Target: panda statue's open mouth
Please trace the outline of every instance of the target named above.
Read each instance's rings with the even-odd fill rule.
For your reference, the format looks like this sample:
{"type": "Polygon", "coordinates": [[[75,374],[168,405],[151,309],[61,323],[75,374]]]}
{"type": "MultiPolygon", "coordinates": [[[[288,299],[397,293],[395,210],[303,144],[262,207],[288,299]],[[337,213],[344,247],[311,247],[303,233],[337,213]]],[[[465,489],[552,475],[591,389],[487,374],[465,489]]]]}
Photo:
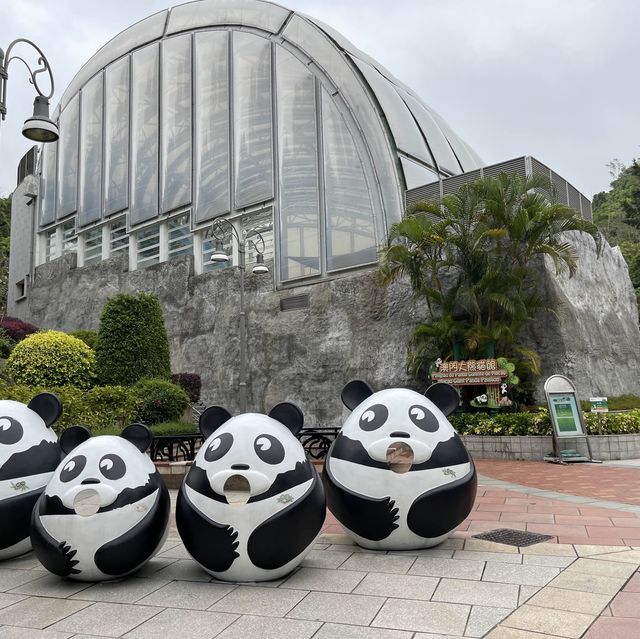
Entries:
{"type": "Polygon", "coordinates": [[[88,517],[97,513],[102,505],[99,493],[93,489],[89,488],[82,490],[76,494],[73,500],[73,507],[77,515],[84,517],[88,517]]]}
{"type": "Polygon", "coordinates": [[[244,476],[239,474],[235,474],[228,477],[224,483],[223,488],[223,493],[228,503],[233,506],[238,506],[245,505],[251,496],[251,486],[249,480],[244,476]]]}
{"type": "Polygon", "coordinates": [[[386,454],[386,458],[389,469],[396,473],[400,474],[408,472],[413,464],[414,460],[414,451],[406,442],[398,441],[392,443],[387,449],[386,454]]]}

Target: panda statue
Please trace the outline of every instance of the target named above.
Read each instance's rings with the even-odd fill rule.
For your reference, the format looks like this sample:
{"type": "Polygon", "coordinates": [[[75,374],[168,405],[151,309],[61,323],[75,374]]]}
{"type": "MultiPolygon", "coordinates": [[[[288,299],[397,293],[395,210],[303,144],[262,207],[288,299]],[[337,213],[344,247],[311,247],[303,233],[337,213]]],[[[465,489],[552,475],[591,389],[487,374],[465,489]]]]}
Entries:
{"type": "Polygon", "coordinates": [[[303,414],[291,403],[280,403],[267,415],[249,413],[233,417],[222,407],[214,406],[207,408],[200,417],[200,429],[205,439],[179,492],[176,510],[176,522],[179,533],[189,554],[209,573],[220,580],[244,582],[273,580],[286,575],[301,562],[319,533],[326,515],[326,503],[322,484],[312,464],[307,460],[303,447],[295,436],[303,426],[303,414]]]}
{"type": "Polygon", "coordinates": [[[104,581],[118,579],[136,571],[155,555],[167,536],[170,512],[169,492],[146,451],[153,436],[143,424],[131,424],[124,429],[120,436],[92,436],[86,428],[76,425],[62,432],[59,444],[66,455],[32,511],[31,540],[35,554],[44,567],[56,575],[82,581],[104,581]]]}
{"type": "Polygon", "coordinates": [[[446,417],[456,409],[459,400],[457,392],[452,386],[442,383],[433,384],[424,395],[407,389],[391,389],[375,392],[363,381],[355,380],[347,384],[342,392],[342,401],[352,411],[326,456],[323,478],[329,509],[358,544],[366,548],[388,550],[404,550],[430,547],[441,543],[470,514],[476,494],[477,479],[473,460],[446,417]]]}
{"type": "Polygon", "coordinates": [[[31,550],[29,531],[33,507],[53,474],[61,459],[61,451],[52,427],[62,412],[62,404],[56,395],[49,393],[41,393],[33,398],[27,405],[11,400],[0,400],[0,523],[0,560],[16,557],[31,550]]]}

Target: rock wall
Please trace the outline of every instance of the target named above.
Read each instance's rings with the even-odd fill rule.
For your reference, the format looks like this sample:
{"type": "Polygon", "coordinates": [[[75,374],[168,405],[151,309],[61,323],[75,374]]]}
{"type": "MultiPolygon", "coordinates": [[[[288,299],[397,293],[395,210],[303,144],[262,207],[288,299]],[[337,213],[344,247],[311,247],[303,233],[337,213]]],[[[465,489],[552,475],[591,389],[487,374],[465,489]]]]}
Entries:
{"type": "MultiPolygon", "coordinates": [[[[246,275],[246,292],[249,376],[248,401],[250,410],[265,411],[280,401],[291,400],[303,408],[308,426],[340,426],[344,415],[339,393],[346,381],[359,376],[378,388],[410,384],[405,371],[407,338],[422,313],[413,305],[407,285],[398,284],[386,289],[378,288],[373,270],[308,286],[275,291],[271,276],[246,275]],[[310,307],[292,311],[280,311],[281,299],[308,293],[310,307]]],[[[171,345],[173,371],[199,372],[203,383],[203,401],[227,406],[234,414],[238,409],[239,349],[239,269],[232,268],[195,276],[191,257],[183,257],[138,271],[128,272],[126,262],[118,258],[77,269],[74,253],[37,268],[35,280],[26,300],[12,312],[41,327],[65,329],[96,328],[105,299],[117,292],[156,291],[162,304],[171,345]]],[[[625,263],[618,250],[607,246],[597,261],[593,242],[579,241],[580,273],[573,279],[546,271],[545,282],[558,310],[558,318],[547,316],[536,323],[530,334],[531,343],[543,356],[543,378],[555,372],[573,378],[583,398],[593,394],[616,395],[640,392],[637,373],[640,363],[640,335],[636,302],[625,263]]]]}

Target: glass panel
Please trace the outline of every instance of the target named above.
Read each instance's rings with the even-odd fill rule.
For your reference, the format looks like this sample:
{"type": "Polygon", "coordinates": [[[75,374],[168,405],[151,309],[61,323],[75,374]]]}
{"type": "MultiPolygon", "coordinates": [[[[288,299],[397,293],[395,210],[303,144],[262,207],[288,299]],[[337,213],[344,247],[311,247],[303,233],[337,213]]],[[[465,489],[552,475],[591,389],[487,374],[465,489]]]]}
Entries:
{"type": "Polygon", "coordinates": [[[81,158],[80,171],[80,204],[78,218],[78,225],[82,226],[100,219],[102,211],[101,193],[103,100],[103,76],[100,72],[82,89],[81,110],[80,153],[81,158]]]}
{"type": "Polygon", "coordinates": [[[163,42],[162,69],[162,85],[163,89],[161,121],[162,131],[161,137],[162,143],[162,212],[170,211],[191,201],[191,158],[192,154],[191,89],[192,68],[191,63],[191,35],[186,35],[168,39],[163,42]]]}
{"type": "Polygon", "coordinates": [[[45,261],[48,262],[54,259],[58,256],[57,253],[57,229],[52,229],[46,233],[45,240],[45,261]]]}
{"type": "Polygon", "coordinates": [[[269,41],[250,33],[234,32],[233,37],[234,82],[233,86],[235,174],[235,203],[237,208],[271,199],[273,195],[272,107],[271,98],[271,45],[269,41]]]}
{"type": "Polygon", "coordinates": [[[232,237],[228,232],[223,239],[223,247],[225,251],[230,258],[228,262],[211,262],[210,259],[211,255],[215,249],[215,239],[203,237],[202,246],[203,272],[209,272],[233,266],[232,243],[232,237]]]}
{"type": "Polygon", "coordinates": [[[327,271],[375,262],[377,257],[373,207],[362,163],[350,132],[336,107],[327,93],[322,90],[322,108],[327,236],[327,271]]]}
{"type": "Polygon", "coordinates": [[[229,93],[228,70],[228,32],[222,31],[196,33],[195,40],[195,213],[197,224],[230,211],[229,176],[229,93]]]}
{"type": "Polygon", "coordinates": [[[317,142],[315,96],[315,85],[313,76],[302,63],[284,49],[277,48],[277,87],[280,196],[280,272],[282,281],[320,274],[319,200],[318,187],[317,142]]]}
{"type": "Polygon", "coordinates": [[[134,225],[156,217],[158,213],[158,103],[159,96],[158,67],[158,45],[154,44],[135,52],[132,56],[131,109],[131,175],[132,193],[130,215],[131,224],[134,225]]]}
{"type": "Polygon", "coordinates": [[[42,154],[43,159],[42,168],[40,194],[41,192],[41,215],[40,224],[45,225],[55,221],[56,197],[56,160],[57,142],[44,144],[42,154]]]}
{"type": "Polygon", "coordinates": [[[158,223],[147,228],[140,230],[137,234],[137,267],[142,268],[159,263],[159,255],[160,227],[158,223]]]}
{"type": "Polygon", "coordinates": [[[111,223],[110,230],[110,256],[112,257],[116,255],[128,255],[129,243],[129,238],[126,225],[126,217],[123,217],[111,223]]]}
{"type": "Polygon", "coordinates": [[[190,228],[190,215],[187,213],[169,220],[168,225],[168,254],[169,258],[181,255],[191,255],[193,252],[193,237],[190,228]]]}
{"type": "Polygon", "coordinates": [[[79,98],[77,94],[69,103],[67,107],[61,114],[59,122],[60,126],[60,134],[59,143],[60,147],[58,171],[58,206],[57,215],[58,219],[76,211],[77,203],[78,153],[79,98]]]}
{"type": "Polygon", "coordinates": [[[262,235],[264,242],[264,247],[256,234],[252,233],[249,237],[253,241],[248,243],[247,247],[246,262],[250,270],[256,261],[257,252],[253,242],[254,240],[259,250],[264,256],[265,260],[273,259],[274,255],[273,209],[269,209],[257,213],[253,213],[242,217],[241,222],[242,229],[248,231],[254,229],[262,235]]]}
{"type": "Polygon", "coordinates": [[[404,172],[407,189],[412,189],[421,186],[433,183],[439,179],[438,174],[428,168],[418,164],[403,157],[401,160],[402,167],[404,172]]]}
{"type": "Polygon", "coordinates": [[[129,173],[128,168],[129,146],[129,57],[115,63],[107,68],[105,74],[105,152],[104,203],[105,213],[109,214],[125,209],[128,205],[128,183],[129,173]]]}
{"type": "Polygon", "coordinates": [[[76,251],[77,245],[77,240],[75,224],[75,218],[63,224],[62,227],[62,255],[76,251]]]}
{"type": "Polygon", "coordinates": [[[443,132],[456,155],[464,173],[479,168],[482,164],[478,164],[475,157],[471,155],[466,145],[452,130],[440,115],[431,110],[430,113],[443,132]]]}
{"type": "Polygon", "coordinates": [[[100,262],[102,258],[102,227],[97,227],[87,231],[84,235],[84,256],[83,254],[84,265],[100,262]]]}

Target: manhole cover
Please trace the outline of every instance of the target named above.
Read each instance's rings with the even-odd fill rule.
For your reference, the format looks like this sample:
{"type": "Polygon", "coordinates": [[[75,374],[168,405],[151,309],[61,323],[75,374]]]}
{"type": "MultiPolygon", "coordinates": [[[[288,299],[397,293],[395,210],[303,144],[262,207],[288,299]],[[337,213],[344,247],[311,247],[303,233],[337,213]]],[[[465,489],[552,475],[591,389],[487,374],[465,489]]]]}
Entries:
{"type": "Polygon", "coordinates": [[[481,539],[503,544],[521,547],[528,546],[543,542],[553,538],[553,536],[518,530],[508,529],[497,529],[472,536],[474,538],[481,539]]]}

